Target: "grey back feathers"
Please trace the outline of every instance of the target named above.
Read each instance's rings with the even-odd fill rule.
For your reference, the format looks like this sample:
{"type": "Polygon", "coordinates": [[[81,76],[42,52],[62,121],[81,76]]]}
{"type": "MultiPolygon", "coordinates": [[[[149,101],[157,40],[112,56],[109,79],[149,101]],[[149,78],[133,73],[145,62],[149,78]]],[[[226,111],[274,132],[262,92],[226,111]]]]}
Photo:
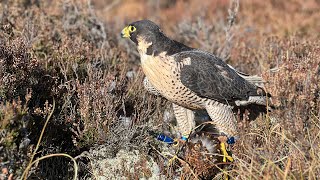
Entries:
{"type": "Polygon", "coordinates": [[[257,91],[257,87],[244,79],[240,76],[224,62],[220,59],[211,54],[202,51],[196,50],[190,51],[185,51],[178,53],[174,55],[177,62],[181,61],[184,59],[188,58],[192,59],[190,65],[186,65],[182,67],[181,72],[181,80],[183,84],[194,92],[199,96],[215,100],[227,104],[234,105],[236,100],[248,100],[250,96],[258,96],[257,91]]]}

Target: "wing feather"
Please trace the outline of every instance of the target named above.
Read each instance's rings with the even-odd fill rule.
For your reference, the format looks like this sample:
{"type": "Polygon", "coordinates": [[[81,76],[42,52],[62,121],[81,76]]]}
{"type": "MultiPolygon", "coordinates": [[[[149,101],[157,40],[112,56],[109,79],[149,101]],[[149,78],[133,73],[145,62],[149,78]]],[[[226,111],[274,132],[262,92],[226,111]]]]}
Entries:
{"type": "Polygon", "coordinates": [[[191,59],[191,64],[187,64],[182,66],[181,71],[181,82],[188,88],[192,91],[196,93],[198,96],[216,100],[225,103],[233,103],[237,100],[247,100],[251,96],[257,96],[257,87],[238,75],[236,71],[228,66],[226,63],[217,57],[209,53],[198,50],[192,50],[190,51],[185,51],[175,54],[174,57],[177,62],[183,62],[184,59],[189,58],[191,59]]]}

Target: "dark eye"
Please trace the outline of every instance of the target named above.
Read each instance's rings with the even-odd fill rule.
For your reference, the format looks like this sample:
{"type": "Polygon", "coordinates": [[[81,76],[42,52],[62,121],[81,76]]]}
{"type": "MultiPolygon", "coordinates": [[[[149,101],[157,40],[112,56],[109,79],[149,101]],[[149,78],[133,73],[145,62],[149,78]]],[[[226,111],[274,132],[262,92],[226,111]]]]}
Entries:
{"type": "Polygon", "coordinates": [[[134,26],[130,26],[129,29],[132,33],[133,32],[137,30],[136,29],[134,26]]]}

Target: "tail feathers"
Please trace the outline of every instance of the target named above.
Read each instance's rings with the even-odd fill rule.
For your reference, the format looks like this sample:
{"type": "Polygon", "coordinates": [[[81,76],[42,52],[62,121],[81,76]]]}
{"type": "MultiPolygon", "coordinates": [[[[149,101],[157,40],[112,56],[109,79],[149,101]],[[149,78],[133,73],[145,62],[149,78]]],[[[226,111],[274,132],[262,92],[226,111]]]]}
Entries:
{"type": "Polygon", "coordinates": [[[248,100],[239,100],[235,101],[235,104],[238,106],[246,106],[250,104],[257,105],[267,106],[271,106],[272,102],[271,101],[271,97],[267,96],[268,97],[264,96],[250,96],[248,100]]]}
{"type": "Polygon", "coordinates": [[[262,77],[255,75],[252,76],[239,74],[241,77],[253,84],[259,87],[264,88],[264,84],[266,83],[262,77]]]}
{"type": "Polygon", "coordinates": [[[253,120],[257,118],[261,113],[264,114],[268,112],[270,112],[275,108],[271,100],[271,97],[265,96],[250,96],[248,100],[246,100],[236,101],[236,103],[237,107],[234,108],[234,112],[239,114],[241,119],[242,119],[245,114],[247,114],[246,116],[250,119],[248,120],[253,120]]]}
{"type": "Polygon", "coordinates": [[[263,78],[257,75],[249,75],[245,73],[239,71],[235,69],[235,68],[228,64],[229,67],[235,71],[238,75],[252,84],[253,84],[259,87],[264,88],[264,85],[266,82],[263,78]]]}

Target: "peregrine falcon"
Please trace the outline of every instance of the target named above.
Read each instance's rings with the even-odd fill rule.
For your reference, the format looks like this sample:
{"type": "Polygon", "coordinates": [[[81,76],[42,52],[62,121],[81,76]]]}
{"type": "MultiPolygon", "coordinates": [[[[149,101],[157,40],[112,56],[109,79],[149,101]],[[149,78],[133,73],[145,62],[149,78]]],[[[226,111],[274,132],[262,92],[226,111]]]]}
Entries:
{"type": "Polygon", "coordinates": [[[238,72],[232,67],[213,54],[190,47],[169,38],[162,32],[158,25],[148,20],[140,20],[132,23],[125,27],[121,33],[122,37],[130,38],[136,45],[141,58],[141,65],[146,77],[144,81],[144,85],[148,91],[162,96],[173,103],[173,108],[177,121],[178,128],[183,137],[187,137],[195,126],[194,116],[192,110],[206,110],[213,122],[219,132],[228,137],[232,137],[237,135],[237,124],[236,119],[233,113],[233,108],[246,105],[267,106],[267,100],[269,95],[261,88],[246,80],[245,75],[238,72]]]}

